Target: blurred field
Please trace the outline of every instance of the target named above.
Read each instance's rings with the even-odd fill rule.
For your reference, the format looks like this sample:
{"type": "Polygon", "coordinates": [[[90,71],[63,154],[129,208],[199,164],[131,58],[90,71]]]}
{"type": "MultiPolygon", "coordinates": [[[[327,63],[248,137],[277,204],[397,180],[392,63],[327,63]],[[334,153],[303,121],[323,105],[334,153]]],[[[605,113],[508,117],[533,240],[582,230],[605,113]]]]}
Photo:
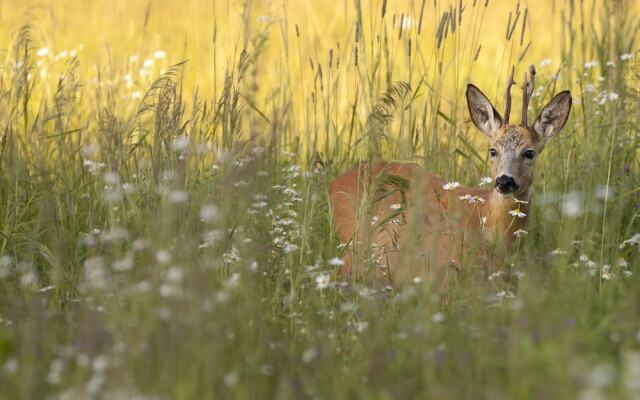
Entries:
{"type": "MultiPolygon", "coordinates": [[[[41,67],[50,85],[55,85],[72,51],[78,52],[80,61],[79,74],[89,82],[119,83],[128,76],[130,93],[144,92],[152,80],[171,65],[187,60],[187,71],[181,81],[188,90],[196,88],[213,98],[219,95],[227,72],[238,63],[242,49],[253,50],[259,63],[251,74],[251,84],[256,87],[257,106],[264,110],[274,93],[286,90],[292,101],[292,110],[297,116],[294,128],[301,129],[311,122],[306,120],[308,104],[320,80],[330,81],[336,88],[326,88],[326,95],[333,95],[340,101],[330,106],[346,118],[359,90],[366,95],[361,112],[366,113],[366,98],[375,98],[383,90],[388,76],[416,85],[421,80],[443,97],[445,105],[458,100],[462,86],[471,79],[493,97],[500,97],[508,66],[515,65],[519,71],[530,64],[550,60],[543,72],[554,74],[563,62],[581,65],[597,56],[589,38],[607,28],[595,22],[602,15],[611,23],[616,12],[623,12],[616,2],[600,8],[592,2],[539,1],[532,5],[517,1],[436,2],[413,0],[356,2],[343,0],[330,7],[318,1],[251,1],[245,2],[223,1],[154,2],[136,1],[83,1],[65,0],[63,4],[29,1],[3,3],[0,29],[3,47],[8,48],[21,27],[30,25],[34,48],[48,48],[49,53],[41,59],[41,67]],[[455,14],[454,23],[444,21],[449,28],[438,46],[437,33],[447,13],[455,14]],[[156,62],[146,71],[142,64],[150,59],[156,62]],[[166,54],[161,60],[153,58],[158,50],[166,54]],[[318,68],[325,72],[320,78],[318,68]]],[[[616,43],[608,42],[606,52],[620,51],[616,43]]],[[[637,11],[638,5],[630,2],[624,7],[637,11]]],[[[429,95],[426,88],[420,95],[429,95]]]]}
{"type": "MultiPolygon", "coordinates": [[[[462,1],[421,0],[277,1],[0,1],[0,399],[374,398],[497,399],[640,399],[639,170],[638,2],[628,0],[462,1]],[[325,193],[331,179],[361,159],[414,160],[450,180],[475,187],[488,172],[487,144],[470,123],[463,95],[465,85],[473,81],[501,110],[507,70],[514,64],[517,82],[531,63],[538,71],[530,118],[558,91],[571,88],[574,106],[567,126],[539,158],[528,234],[517,241],[508,268],[485,280],[479,265],[469,262],[451,285],[437,288],[418,281],[406,288],[370,287],[361,281],[346,282],[339,272],[345,247],[335,236],[325,193]]],[[[514,114],[520,114],[520,87],[514,91],[514,114]]]]}

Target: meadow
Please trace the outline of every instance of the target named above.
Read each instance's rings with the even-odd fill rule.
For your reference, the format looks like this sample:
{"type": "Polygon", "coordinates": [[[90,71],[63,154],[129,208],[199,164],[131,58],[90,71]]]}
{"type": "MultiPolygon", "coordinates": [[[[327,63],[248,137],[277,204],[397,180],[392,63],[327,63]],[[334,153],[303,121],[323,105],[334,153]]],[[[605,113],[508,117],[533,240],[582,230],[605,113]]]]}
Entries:
{"type": "MultiPolygon", "coordinates": [[[[0,2],[0,399],[263,399],[420,398],[437,399],[640,399],[640,164],[640,73],[637,18],[640,8],[634,0],[318,0],[57,1],[12,0],[0,2]],[[485,279],[477,265],[465,265],[452,284],[436,287],[419,280],[405,287],[381,287],[340,275],[345,245],[338,240],[328,207],[327,188],[331,179],[360,160],[388,159],[415,162],[454,182],[477,187],[489,173],[488,144],[470,122],[463,90],[472,81],[501,109],[507,72],[515,65],[517,83],[530,63],[538,69],[530,119],[558,92],[570,88],[575,106],[563,131],[539,157],[529,225],[514,247],[506,270],[485,279]]],[[[519,113],[519,88],[514,88],[514,109],[519,113]]]]}

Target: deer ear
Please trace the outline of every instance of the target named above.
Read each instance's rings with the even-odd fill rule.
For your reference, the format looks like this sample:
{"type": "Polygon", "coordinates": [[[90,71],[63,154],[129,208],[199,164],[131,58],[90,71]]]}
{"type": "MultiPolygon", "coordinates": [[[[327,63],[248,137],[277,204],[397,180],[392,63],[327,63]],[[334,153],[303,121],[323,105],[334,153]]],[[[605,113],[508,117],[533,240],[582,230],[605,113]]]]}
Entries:
{"type": "Polygon", "coordinates": [[[475,86],[468,83],[466,92],[467,102],[470,115],[473,122],[476,127],[487,136],[491,137],[496,130],[502,126],[503,122],[502,118],[498,112],[484,94],[475,86]]]}
{"type": "Polygon", "coordinates": [[[572,102],[570,91],[563,91],[555,96],[543,109],[533,125],[533,129],[544,142],[556,134],[562,129],[566,122],[570,113],[572,102]]]}

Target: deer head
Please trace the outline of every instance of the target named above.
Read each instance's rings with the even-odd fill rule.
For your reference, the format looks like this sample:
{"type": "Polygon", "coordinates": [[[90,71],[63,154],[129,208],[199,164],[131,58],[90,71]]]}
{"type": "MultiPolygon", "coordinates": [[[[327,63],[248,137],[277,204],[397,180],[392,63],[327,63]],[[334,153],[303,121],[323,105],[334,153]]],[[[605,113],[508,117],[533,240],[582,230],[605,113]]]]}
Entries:
{"type": "Polygon", "coordinates": [[[504,196],[511,195],[520,198],[527,198],[532,184],[537,157],[544,147],[549,139],[558,133],[566,123],[571,109],[572,102],[570,92],[564,91],[556,95],[542,110],[533,124],[529,125],[527,121],[527,111],[530,99],[533,92],[535,71],[534,66],[529,67],[529,77],[525,74],[523,89],[523,104],[521,125],[509,125],[511,105],[511,86],[515,83],[513,79],[513,67],[507,81],[505,100],[504,119],[483,93],[475,86],[471,84],[467,85],[466,97],[471,118],[475,126],[489,138],[490,144],[489,148],[492,176],[497,193],[504,196]]]}

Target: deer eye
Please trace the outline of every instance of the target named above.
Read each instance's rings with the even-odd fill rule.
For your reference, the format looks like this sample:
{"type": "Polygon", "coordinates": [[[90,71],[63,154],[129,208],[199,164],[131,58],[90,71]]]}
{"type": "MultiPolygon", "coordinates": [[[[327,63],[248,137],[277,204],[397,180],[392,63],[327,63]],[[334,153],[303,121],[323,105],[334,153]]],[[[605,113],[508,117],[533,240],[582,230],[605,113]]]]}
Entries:
{"type": "Polygon", "coordinates": [[[491,158],[493,158],[497,156],[497,150],[493,148],[489,149],[489,154],[491,158]]]}
{"type": "Polygon", "coordinates": [[[535,159],[536,154],[535,151],[531,150],[528,150],[524,152],[524,157],[531,160],[535,159]]]}

